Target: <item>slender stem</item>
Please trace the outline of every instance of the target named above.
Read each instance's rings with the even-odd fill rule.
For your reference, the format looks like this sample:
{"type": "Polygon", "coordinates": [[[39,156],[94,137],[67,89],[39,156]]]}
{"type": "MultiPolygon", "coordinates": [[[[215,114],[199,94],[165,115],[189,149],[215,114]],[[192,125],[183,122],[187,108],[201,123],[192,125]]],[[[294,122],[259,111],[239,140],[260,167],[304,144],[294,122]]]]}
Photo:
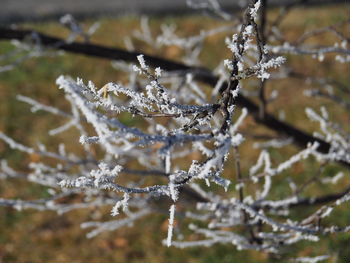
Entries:
{"type": "MultiPolygon", "coordinates": [[[[259,53],[259,59],[261,63],[264,59],[264,47],[266,43],[266,36],[265,36],[267,16],[267,0],[261,0],[260,11],[260,19],[259,24],[256,29],[257,42],[259,53]]],[[[262,79],[260,83],[259,90],[259,98],[260,102],[259,109],[259,116],[260,120],[265,118],[266,108],[267,104],[265,86],[266,88],[265,82],[266,81],[262,79]]]]}
{"type": "MultiPolygon", "coordinates": [[[[236,179],[239,184],[242,183],[243,179],[241,171],[240,160],[240,156],[239,151],[237,146],[235,146],[234,149],[235,168],[236,174],[236,179]]],[[[239,187],[239,198],[240,202],[243,202],[244,196],[243,187],[239,187]]]]}

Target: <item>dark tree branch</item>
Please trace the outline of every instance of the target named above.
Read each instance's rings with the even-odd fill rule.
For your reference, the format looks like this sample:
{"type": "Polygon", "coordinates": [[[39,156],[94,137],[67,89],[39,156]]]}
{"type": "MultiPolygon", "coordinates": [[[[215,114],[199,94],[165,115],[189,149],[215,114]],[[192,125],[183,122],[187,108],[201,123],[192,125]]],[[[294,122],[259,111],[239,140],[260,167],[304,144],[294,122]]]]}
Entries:
{"type": "MultiPolygon", "coordinates": [[[[40,44],[46,47],[62,50],[73,53],[82,54],[95,57],[113,60],[122,60],[128,62],[133,62],[138,63],[137,57],[141,52],[132,52],[121,49],[86,43],[72,42],[74,43],[66,43],[64,39],[54,37],[31,30],[23,30],[0,27],[0,40],[9,40],[14,39],[22,41],[31,36],[35,36],[35,38],[40,40],[40,44]]],[[[266,113],[263,118],[259,118],[259,106],[249,99],[240,94],[236,100],[238,106],[247,108],[257,122],[262,124],[278,133],[292,137],[295,144],[301,147],[305,147],[309,142],[319,142],[318,152],[328,153],[330,148],[330,144],[307,133],[287,123],[277,119],[273,115],[266,113]]],[[[191,72],[196,80],[200,81],[209,85],[215,86],[219,78],[213,74],[210,70],[203,67],[193,67],[180,63],[150,55],[144,54],[144,58],[151,67],[160,67],[165,70],[172,71],[191,72]]],[[[227,87],[228,83],[223,83],[222,87],[223,91],[227,87]]],[[[344,165],[350,167],[350,163],[339,161],[344,165]]]]}
{"type": "Polygon", "coordinates": [[[320,205],[335,201],[344,196],[350,192],[350,187],[347,187],[346,189],[340,192],[322,196],[314,198],[305,198],[301,199],[296,203],[290,205],[290,207],[304,206],[313,205],[320,205]]]}

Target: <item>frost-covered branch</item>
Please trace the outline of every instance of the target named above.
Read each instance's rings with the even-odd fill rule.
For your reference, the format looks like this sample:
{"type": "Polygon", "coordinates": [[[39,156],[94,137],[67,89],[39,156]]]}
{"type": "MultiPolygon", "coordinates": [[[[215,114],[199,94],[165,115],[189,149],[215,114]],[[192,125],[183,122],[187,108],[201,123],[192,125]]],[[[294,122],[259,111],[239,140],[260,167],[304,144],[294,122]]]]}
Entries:
{"type": "MultiPolygon", "coordinates": [[[[27,200],[0,198],[0,205],[19,209],[30,209],[55,211],[60,214],[79,209],[97,209],[108,207],[113,220],[100,222],[89,219],[80,227],[93,229],[86,235],[91,238],[103,232],[133,225],[138,220],[162,214],[169,215],[168,230],[164,235],[163,245],[182,248],[220,244],[231,244],[239,250],[246,249],[279,254],[287,247],[302,241],[318,242],[321,237],[350,231],[350,226],[332,220],[333,212],[344,208],[350,199],[350,186],[335,188],[346,181],[350,164],[350,137],[347,125],[339,125],[332,109],[321,107],[320,112],[314,110],[312,102],[301,117],[315,130],[313,136],[273,116],[269,106],[280,99],[274,86],[270,96],[266,94],[271,81],[289,81],[292,77],[305,78],[286,67],[290,63],[284,56],[316,55],[320,64],[326,55],[336,52],[336,62],[347,62],[349,54],[347,36],[334,26],[305,33],[295,41],[287,41],[278,28],[281,16],[271,23],[267,16],[267,1],[249,1],[241,19],[236,19],[221,8],[217,1],[188,1],[193,8],[208,10],[232,24],[204,30],[193,36],[180,36],[172,26],[162,26],[160,36],[156,37],[146,18],[141,19],[141,29],[132,36],[155,48],[175,45],[184,51],[184,64],[134,51],[114,49],[89,43],[88,33],[69,14],[60,20],[73,32],[66,40],[28,31],[0,28],[0,38],[24,40],[30,32],[29,42],[38,41],[26,47],[28,53],[49,48],[117,60],[112,66],[127,76],[123,81],[106,82],[99,86],[90,81],[61,75],[55,82],[70,105],[70,110],[57,108],[52,105],[46,105],[26,96],[18,95],[17,99],[28,104],[32,112],[44,111],[66,121],[62,125],[49,131],[49,135],[65,134],[74,128],[78,133],[74,153],[66,149],[67,142],[59,145],[57,151],[48,150],[40,143],[37,148],[19,143],[22,139],[0,131],[0,138],[6,150],[19,151],[34,157],[23,172],[1,159],[0,180],[22,180],[45,187],[50,197],[27,200]],[[212,71],[200,66],[200,60],[206,40],[219,34],[228,34],[225,42],[230,56],[221,59],[216,69],[212,71]],[[308,45],[308,39],[328,31],[343,42],[333,46],[308,45]],[[176,224],[185,218],[191,222],[188,227],[195,235],[182,239],[180,233],[184,224],[176,224]],[[74,42],[78,36],[84,37],[85,43],[74,42]],[[260,123],[271,129],[260,132],[260,123]],[[335,164],[337,171],[325,169],[335,164]],[[249,134],[268,134],[258,138],[249,134]],[[255,98],[249,99],[244,94],[254,94],[255,98]],[[298,213],[300,207],[307,207],[303,213],[298,213]],[[292,148],[293,143],[302,149],[292,148]]],[[[309,76],[309,83],[321,85],[322,90],[307,90],[305,95],[325,97],[342,106],[343,113],[350,108],[345,98],[333,94],[328,80],[309,76]]],[[[327,256],[294,258],[296,262],[315,262],[326,259],[327,256]]],[[[130,50],[134,50],[131,37],[126,43],[130,50]]],[[[341,92],[346,93],[347,88],[342,87],[341,92]]]]}

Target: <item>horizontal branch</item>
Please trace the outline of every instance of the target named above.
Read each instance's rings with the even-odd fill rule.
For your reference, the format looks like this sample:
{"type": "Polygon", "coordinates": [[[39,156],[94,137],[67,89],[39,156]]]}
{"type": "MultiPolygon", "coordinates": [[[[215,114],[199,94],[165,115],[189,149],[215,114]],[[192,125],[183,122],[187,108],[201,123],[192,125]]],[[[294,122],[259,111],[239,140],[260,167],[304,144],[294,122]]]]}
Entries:
{"type": "Polygon", "coordinates": [[[340,192],[317,197],[309,198],[301,198],[298,202],[294,203],[291,204],[290,207],[306,206],[311,205],[320,205],[328,203],[333,202],[341,198],[349,193],[350,193],[350,188],[349,185],[346,189],[340,192]]]}
{"type": "MultiPolygon", "coordinates": [[[[278,210],[278,209],[295,208],[309,206],[313,206],[324,205],[338,200],[350,193],[350,186],[347,186],[346,188],[341,191],[315,197],[299,197],[292,201],[283,203],[279,201],[278,205],[271,205],[270,201],[259,203],[253,205],[254,209],[258,210],[259,208],[278,210]]],[[[284,200],[290,200],[293,198],[288,198],[284,200]]]]}
{"type": "MultiPolygon", "coordinates": [[[[192,73],[195,79],[212,86],[216,85],[218,81],[218,77],[213,74],[209,69],[202,67],[194,67],[155,56],[148,55],[143,52],[129,51],[117,48],[112,48],[90,43],[82,43],[76,42],[70,43],[66,43],[64,39],[51,36],[32,30],[24,30],[0,27],[0,40],[10,40],[15,39],[21,41],[32,38],[40,40],[40,44],[48,48],[58,49],[73,53],[112,60],[122,60],[126,62],[131,62],[138,63],[137,56],[142,53],[149,66],[154,67],[160,67],[164,70],[169,71],[178,71],[192,73]]],[[[236,101],[238,106],[247,108],[250,113],[258,123],[262,124],[278,133],[283,134],[293,138],[293,142],[300,147],[306,147],[308,143],[317,141],[319,144],[318,151],[324,153],[328,153],[330,148],[330,144],[303,131],[294,126],[282,121],[267,113],[263,118],[259,118],[259,106],[246,97],[240,94],[236,101]]],[[[350,168],[350,163],[341,161],[339,162],[350,168]]],[[[226,87],[228,83],[223,83],[222,88],[226,87]]]]}

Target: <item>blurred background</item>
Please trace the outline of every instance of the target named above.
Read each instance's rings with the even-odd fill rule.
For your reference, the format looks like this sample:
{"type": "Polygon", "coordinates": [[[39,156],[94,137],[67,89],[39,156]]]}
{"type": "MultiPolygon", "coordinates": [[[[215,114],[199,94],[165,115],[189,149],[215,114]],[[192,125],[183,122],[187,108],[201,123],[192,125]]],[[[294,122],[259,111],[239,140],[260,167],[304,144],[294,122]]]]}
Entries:
{"type": "MultiPolygon", "coordinates": [[[[29,210],[17,211],[11,208],[0,207],[0,262],[34,263],[43,262],[191,262],[280,262],[278,258],[254,251],[237,251],[232,245],[216,245],[210,248],[201,247],[182,250],[162,246],[161,241],[166,237],[168,216],[164,215],[151,216],[138,221],[136,226],[102,234],[92,239],[85,238],[86,230],[80,229],[80,223],[93,219],[110,220],[110,208],[100,211],[89,209],[58,215],[52,212],[41,212],[29,210]]],[[[179,48],[170,45],[157,50],[137,37],[142,28],[141,17],[146,18],[152,37],[161,32],[161,25],[176,25],[176,33],[180,36],[186,37],[199,34],[201,30],[209,30],[228,23],[213,17],[205,16],[205,12],[189,9],[185,0],[131,0],[123,1],[98,0],[59,0],[0,0],[0,24],[15,26],[19,28],[33,29],[65,39],[71,32],[59,23],[59,18],[68,13],[72,14],[85,31],[97,21],[100,25],[91,37],[90,42],[107,46],[124,48],[132,41],[134,49],[176,60],[184,54],[179,48]]],[[[125,74],[117,71],[112,67],[110,61],[66,53],[64,55],[54,56],[35,57],[19,63],[12,70],[0,72],[0,130],[27,145],[36,145],[38,141],[53,149],[63,140],[73,152],[79,153],[80,149],[76,144],[80,135],[73,130],[54,137],[47,135],[47,131],[59,124],[61,120],[42,112],[29,115],[29,106],[16,100],[16,95],[21,94],[31,97],[43,103],[64,109],[69,106],[62,98],[62,92],[58,90],[55,81],[58,76],[64,74],[92,81],[100,87],[109,82],[126,81],[125,74]]],[[[301,2],[292,9],[281,26],[286,37],[291,41],[304,32],[348,20],[350,12],[349,1],[326,1],[322,0],[306,1],[271,0],[271,7],[268,11],[270,19],[277,17],[280,8],[292,2],[301,2]]],[[[299,79],[288,82],[282,82],[283,88],[280,92],[281,99],[271,106],[271,112],[276,112],[283,107],[286,120],[311,131],[314,126],[306,126],[304,119],[298,118],[309,100],[289,96],[295,93],[295,87],[303,88],[307,85],[299,79]]],[[[301,243],[301,256],[308,256],[320,252],[334,255],[329,262],[350,262],[349,235],[341,234],[336,237],[326,238],[317,244],[301,243]]],[[[290,57],[288,62],[298,68],[302,62],[304,72],[311,75],[333,77],[344,83],[350,83],[349,68],[327,59],[320,65],[310,58],[300,60],[290,57]]],[[[48,197],[47,188],[18,180],[0,180],[0,197],[31,200],[48,197]]],[[[230,56],[223,40],[227,34],[223,33],[207,39],[200,58],[204,66],[213,69],[219,61],[230,56]]],[[[0,159],[6,159],[13,167],[25,171],[28,163],[37,161],[39,157],[35,155],[27,155],[11,149],[0,141],[0,159]]],[[[221,0],[222,8],[227,13],[239,15],[245,1],[221,0]]],[[[339,224],[350,222],[350,209],[336,213],[339,224]]],[[[310,172],[312,164],[307,164],[295,168],[301,179],[310,172]]],[[[11,51],[13,47],[9,42],[0,41],[0,56],[11,51]]],[[[349,121],[348,115],[344,115],[340,110],[334,109],[342,123],[349,121]]],[[[257,157],[257,153],[250,149],[242,151],[243,156],[257,157]]],[[[251,119],[245,127],[249,132],[257,128],[251,119]]],[[[329,103],[321,100],[312,105],[316,107],[329,103]]],[[[273,83],[267,87],[270,91],[282,83],[273,83]]],[[[340,168],[335,164],[330,172],[335,172],[340,168]]],[[[281,158],[277,151],[273,157],[281,158]]],[[[349,36],[349,27],[344,32],[349,36]]],[[[261,132],[270,132],[262,128],[261,132]]],[[[243,169],[249,169],[247,164],[243,169]]],[[[293,250],[287,253],[293,254],[293,250]]]]}
{"type": "MultiPolygon", "coordinates": [[[[69,0],[24,0],[20,1],[16,0],[1,0],[0,23],[11,23],[15,22],[47,20],[58,18],[63,15],[69,13],[78,18],[85,18],[103,16],[117,16],[147,14],[149,15],[180,14],[194,12],[187,7],[186,0],[171,1],[173,0],[116,0],[112,1],[106,0],[77,0],[73,1],[69,0]]],[[[270,0],[268,5],[275,6],[283,6],[295,2],[299,2],[303,4],[312,5],[344,3],[349,2],[346,0],[270,0]]],[[[237,11],[245,5],[246,0],[220,0],[219,2],[223,9],[231,11],[237,11]]],[[[192,2],[203,2],[198,0],[192,2]]]]}

